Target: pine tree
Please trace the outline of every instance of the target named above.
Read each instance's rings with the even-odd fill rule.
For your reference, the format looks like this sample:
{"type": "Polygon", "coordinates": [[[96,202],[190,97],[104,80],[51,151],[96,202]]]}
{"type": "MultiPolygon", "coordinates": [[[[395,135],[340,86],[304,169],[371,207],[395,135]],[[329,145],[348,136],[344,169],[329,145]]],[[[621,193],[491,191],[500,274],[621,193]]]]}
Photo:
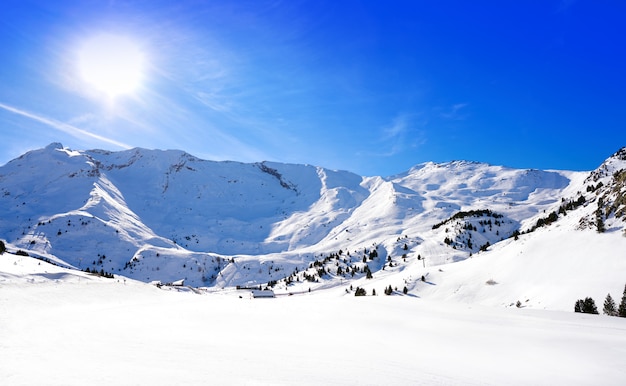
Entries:
{"type": "Polygon", "coordinates": [[[4,242],[1,239],[0,242],[0,255],[4,253],[6,251],[6,247],[4,242]]]}
{"type": "Polygon", "coordinates": [[[604,304],[603,311],[604,314],[610,316],[617,316],[616,305],[613,299],[610,294],[607,294],[604,304]]]}
{"type": "Polygon", "coordinates": [[[587,297],[583,302],[583,306],[582,311],[583,313],[598,314],[600,314],[599,313],[595,304],[595,302],[591,297],[587,297]]]}
{"type": "Polygon", "coordinates": [[[355,296],[366,296],[366,292],[364,288],[357,287],[355,292],[355,296]]]}
{"type": "Polygon", "coordinates": [[[590,297],[588,297],[584,299],[585,300],[580,299],[576,301],[574,311],[577,312],[587,313],[594,314],[599,314],[599,313],[596,306],[594,300],[590,297]]]}
{"type": "Polygon", "coordinates": [[[584,311],[582,311],[583,307],[583,301],[581,300],[577,300],[575,303],[574,311],[580,313],[584,311]]]}
{"type": "Polygon", "coordinates": [[[621,301],[617,311],[617,316],[622,317],[626,317],[626,285],[625,287],[621,301]]]}

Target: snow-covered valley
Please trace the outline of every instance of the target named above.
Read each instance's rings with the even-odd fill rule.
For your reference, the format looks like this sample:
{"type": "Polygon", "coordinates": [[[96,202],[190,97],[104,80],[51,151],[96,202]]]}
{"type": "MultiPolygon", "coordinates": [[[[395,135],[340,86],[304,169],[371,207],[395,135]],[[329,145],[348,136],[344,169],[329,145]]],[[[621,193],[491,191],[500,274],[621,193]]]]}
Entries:
{"type": "Polygon", "coordinates": [[[53,144],[0,166],[0,236],[8,251],[0,256],[0,378],[14,384],[477,384],[621,384],[626,374],[626,318],[573,313],[575,300],[592,297],[600,309],[608,292],[619,302],[626,283],[626,242],[623,214],[626,210],[626,150],[621,150],[591,172],[521,170],[466,161],[420,164],[405,173],[389,177],[368,177],[311,166],[270,163],[246,164],[200,160],[184,152],[137,149],[122,152],[78,151],[53,144]],[[276,299],[255,299],[238,287],[273,289],[276,299]],[[153,286],[183,280],[184,286],[153,286]],[[109,279],[90,272],[113,274],[109,279]],[[358,288],[368,296],[355,297],[358,288]]]}

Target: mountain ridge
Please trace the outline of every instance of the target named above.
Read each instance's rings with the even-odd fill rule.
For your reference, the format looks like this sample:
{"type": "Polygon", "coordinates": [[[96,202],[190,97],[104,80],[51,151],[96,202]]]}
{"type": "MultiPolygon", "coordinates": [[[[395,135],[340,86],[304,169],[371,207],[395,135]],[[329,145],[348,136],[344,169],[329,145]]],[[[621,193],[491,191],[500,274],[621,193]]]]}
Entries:
{"type": "Polygon", "coordinates": [[[594,230],[600,222],[610,232],[623,231],[624,191],[625,149],[620,149],[594,171],[582,172],[509,168],[472,161],[456,161],[440,164],[429,162],[414,166],[406,172],[388,177],[363,177],[347,171],[336,171],[310,165],[284,164],[267,161],[249,164],[230,161],[206,161],[179,150],[150,150],[137,148],[118,152],[99,150],[76,151],[54,142],[43,149],[33,150],[0,167],[0,236],[15,248],[79,269],[101,270],[141,280],[170,282],[181,279],[194,286],[264,285],[280,281],[285,292],[310,285],[316,288],[339,286],[345,280],[362,280],[365,266],[379,276],[396,275],[413,288],[420,270],[466,260],[502,241],[556,221],[560,224],[568,214],[576,213],[576,229],[594,230]],[[304,277],[302,272],[340,250],[351,255],[331,266],[328,260],[304,277]],[[455,214],[474,211],[483,215],[452,219],[455,214]],[[574,209],[566,204],[582,197],[585,201],[574,209]],[[437,230],[432,226],[443,221],[451,221],[437,230]],[[416,270],[415,276],[402,273],[416,270]],[[377,257],[368,258],[375,249],[377,257]],[[484,209],[496,215],[485,215],[484,209]]]}

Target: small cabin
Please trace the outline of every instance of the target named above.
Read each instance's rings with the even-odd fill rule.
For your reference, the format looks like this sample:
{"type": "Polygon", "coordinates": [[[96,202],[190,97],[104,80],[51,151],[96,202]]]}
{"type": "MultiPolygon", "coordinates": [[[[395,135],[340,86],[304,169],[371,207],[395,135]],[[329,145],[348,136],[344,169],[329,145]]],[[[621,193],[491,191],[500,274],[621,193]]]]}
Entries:
{"type": "Polygon", "coordinates": [[[274,298],[275,296],[274,292],[271,290],[252,290],[251,294],[253,298],[274,298]]]}

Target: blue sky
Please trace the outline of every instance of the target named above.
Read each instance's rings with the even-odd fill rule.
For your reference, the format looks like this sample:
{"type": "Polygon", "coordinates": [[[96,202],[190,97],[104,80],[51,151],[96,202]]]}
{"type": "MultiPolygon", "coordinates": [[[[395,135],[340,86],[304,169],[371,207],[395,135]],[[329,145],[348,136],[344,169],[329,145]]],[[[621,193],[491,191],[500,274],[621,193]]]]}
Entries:
{"type": "Polygon", "coordinates": [[[0,6],[0,117],[1,165],[27,151],[56,141],[75,149],[99,148],[117,150],[132,147],[180,149],[205,159],[253,162],[265,160],[310,164],[353,171],[362,175],[393,175],[425,161],[473,160],[521,168],[591,170],[626,143],[626,3],[618,1],[328,1],[324,0],[226,1],[53,1],[4,0],[0,6]],[[122,37],[133,43],[145,58],[139,86],[132,92],[113,97],[95,89],[80,76],[77,60],[92,37],[105,34],[122,37]]]}

